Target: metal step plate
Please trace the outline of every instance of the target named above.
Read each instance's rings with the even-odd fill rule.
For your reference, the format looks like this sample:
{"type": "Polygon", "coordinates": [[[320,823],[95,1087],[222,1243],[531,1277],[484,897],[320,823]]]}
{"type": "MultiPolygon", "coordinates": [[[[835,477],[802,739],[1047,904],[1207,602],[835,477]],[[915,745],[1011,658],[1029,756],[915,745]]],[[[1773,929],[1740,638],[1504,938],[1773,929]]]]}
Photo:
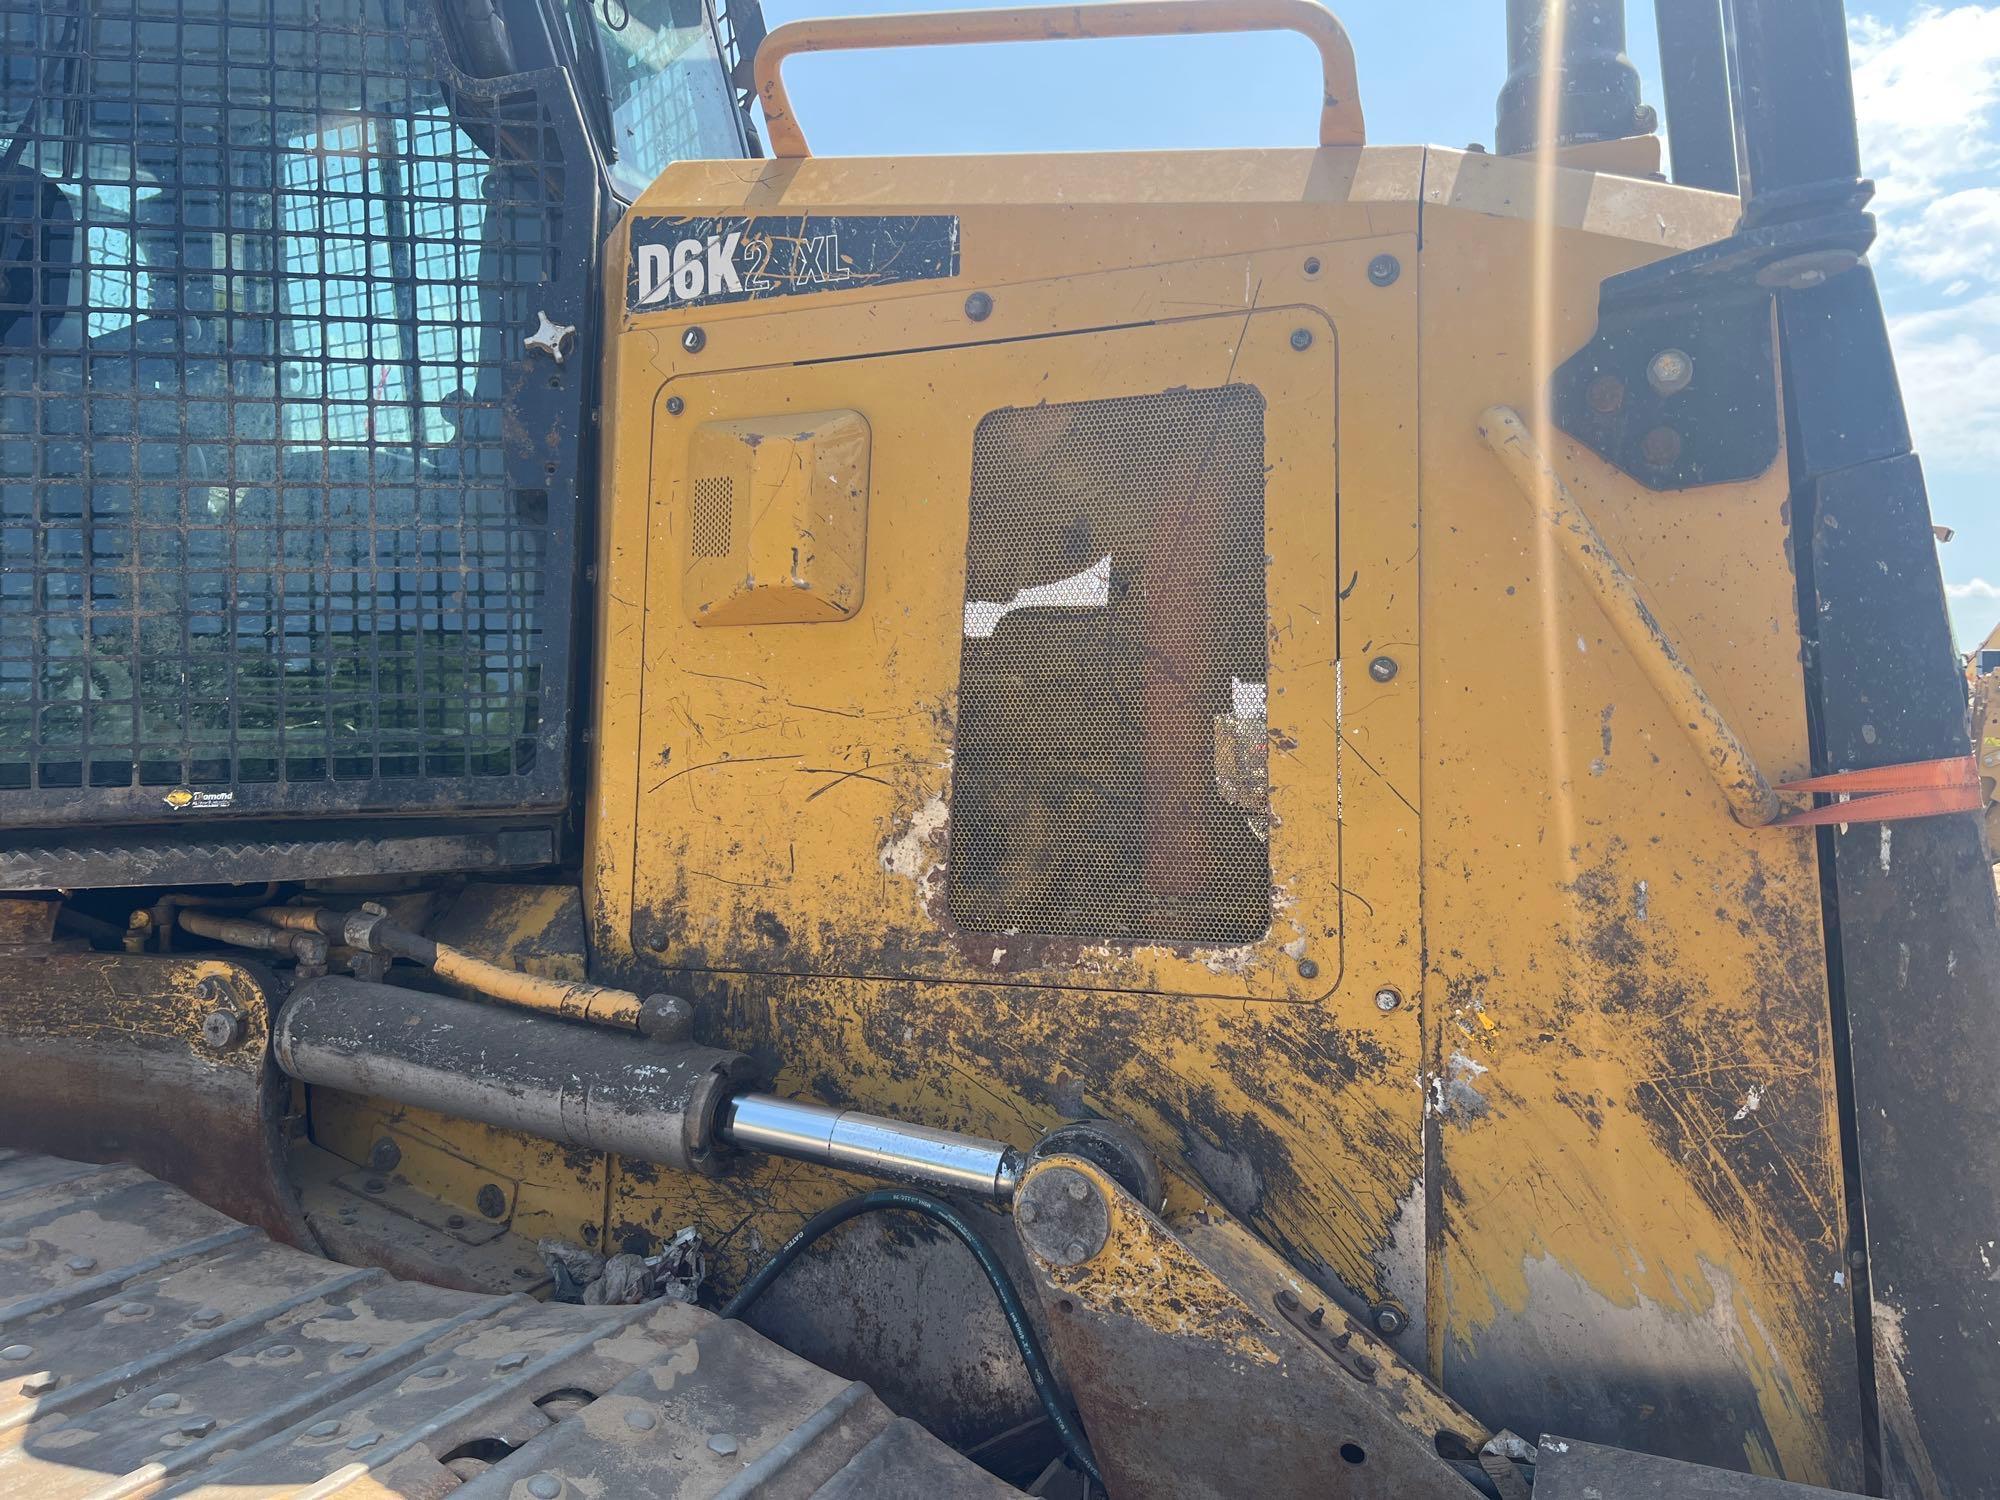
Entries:
{"type": "Polygon", "coordinates": [[[679,1303],[590,1308],[454,1291],[333,1263],[277,1244],[138,1171],[0,1150],[0,1498],[98,1500],[138,1494],[237,1500],[295,1496],[625,1498],[812,1496],[875,1500],[1017,1495],[910,1421],[896,1417],[863,1385],[824,1372],[737,1323],[679,1303]]]}

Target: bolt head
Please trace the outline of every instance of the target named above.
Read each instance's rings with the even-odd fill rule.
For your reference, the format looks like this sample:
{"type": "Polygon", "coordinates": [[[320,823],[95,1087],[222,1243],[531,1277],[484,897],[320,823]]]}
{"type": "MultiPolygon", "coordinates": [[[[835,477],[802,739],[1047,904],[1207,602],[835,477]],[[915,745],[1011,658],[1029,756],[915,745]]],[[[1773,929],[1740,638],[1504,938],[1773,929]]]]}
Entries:
{"type": "Polygon", "coordinates": [[[369,1167],[378,1172],[392,1171],[400,1163],[400,1148],[393,1139],[385,1136],[374,1141],[371,1146],[369,1157],[369,1167]]]}
{"type": "Polygon", "coordinates": [[[306,1429],[305,1437],[322,1440],[334,1437],[342,1431],[343,1424],[337,1420],[328,1419],[317,1422],[306,1429]]]}
{"type": "Polygon", "coordinates": [[[1386,287],[1395,283],[1400,277],[1401,268],[1399,260],[1393,255],[1384,253],[1376,256],[1370,261],[1367,271],[1368,278],[1372,284],[1378,287],[1386,287]]]}
{"type": "Polygon", "coordinates": [[[719,1433],[708,1437],[707,1447],[717,1455],[727,1457],[737,1453],[739,1446],[737,1439],[729,1433],[719,1433]]]}
{"type": "Polygon", "coordinates": [[[1651,429],[1642,439],[1641,450],[1646,462],[1656,468],[1666,468],[1674,464],[1680,457],[1683,446],[1682,436],[1673,427],[1662,425],[1651,429]]]}
{"type": "Polygon", "coordinates": [[[383,1435],[380,1431],[369,1431],[356,1436],[346,1446],[349,1451],[362,1451],[379,1443],[383,1435]]]}
{"type": "Polygon", "coordinates": [[[557,1476],[544,1472],[532,1476],[526,1483],[527,1492],[537,1500],[554,1500],[561,1495],[564,1487],[562,1482],[557,1476]]]}
{"type": "Polygon", "coordinates": [[[0,1361],[9,1362],[16,1362],[23,1361],[31,1357],[34,1352],[33,1347],[25,1344],[13,1344],[0,1349],[0,1361]]]}
{"type": "Polygon", "coordinates": [[[1395,1010],[1401,1005],[1402,997],[1395,988],[1384,986],[1375,992],[1375,1002],[1378,1010],[1387,1013],[1395,1010]]]}
{"type": "Polygon", "coordinates": [[[976,322],[984,321],[990,316],[994,306],[993,298],[989,293],[982,291],[975,291],[965,299],[964,308],[965,316],[970,320],[976,322]]]}
{"type": "Polygon", "coordinates": [[[507,1201],[505,1193],[497,1184],[488,1183],[480,1186],[475,1199],[475,1206],[482,1215],[492,1219],[499,1219],[505,1216],[507,1209],[507,1201]]]}
{"type": "Polygon", "coordinates": [[[1391,1303],[1382,1303],[1371,1310],[1371,1321],[1378,1332],[1386,1337],[1393,1337],[1402,1333],[1408,1326],[1408,1318],[1403,1309],[1391,1303]]]}
{"type": "Polygon", "coordinates": [[[1033,1202],[1023,1201],[1018,1203],[1015,1209],[1015,1216],[1018,1221],[1025,1224],[1031,1224],[1035,1222],[1038,1216],[1037,1210],[1033,1202]]]}
{"type": "Polygon", "coordinates": [[[1377,656],[1370,661],[1368,668],[1371,679],[1378,683],[1388,683],[1398,675],[1399,665],[1393,658],[1386,656],[1377,656]]]}
{"type": "Polygon", "coordinates": [[[243,1039],[246,1029],[245,1019],[239,1014],[229,1010],[218,1009],[209,1013],[202,1021],[201,1033],[204,1044],[212,1049],[219,1051],[233,1047],[243,1039]]]}
{"type": "Polygon", "coordinates": [[[204,1307],[196,1310],[190,1317],[189,1321],[194,1327],[206,1329],[215,1327],[223,1321],[224,1316],[221,1310],[213,1307],[204,1307]]]}
{"type": "Polygon", "coordinates": [[[0,1253],[18,1253],[28,1250],[30,1241],[24,1236],[7,1236],[0,1239],[0,1253]]]}
{"type": "Polygon", "coordinates": [[[1310,348],[1314,341],[1313,333],[1309,329],[1299,328],[1292,331],[1290,338],[1290,345],[1293,350],[1302,352],[1310,348]]]}
{"type": "Polygon", "coordinates": [[[1302,979],[1311,980],[1317,978],[1320,972],[1319,966],[1315,960],[1309,958],[1299,959],[1296,967],[1299,975],[1302,979]]]}
{"type": "Polygon", "coordinates": [[[178,1409],[181,1404],[181,1399],[176,1393],[166,1392],[153,1397],[144,1403],[141,1409],[142,1413],[155,1415],[178,1409]]]}
{"type": "Polygon", "coordinates": [[[1082,1202],[1087,1200],[1092,1192],[1089,1183],[1079,1176],[1070,1181],[1067,1186],[1068,1197],[1077,1202],[1082,1202]]]}
{"type": "Polygon", "coordinates": [[[1066,1253],[1071,1263],[1080,1263],[1087,1258],[1087,1247],[1082,1240],[1073,1240],[1066,1246],[1066,1253]]]}
{"type": "Polygon", "coordinates": [[[682,397],[675,395],[669,397],[666,402],[666,409],[669,415],[679,416],[685,409],[685,402],[682,397]]]}
{"type": "Polygon", "coordinates": [[[1320,258],[1316,256],[1309,256],[1303,263],[1303,271],[1306,276],[1311,277],[1319,275],[1322,268],[1322,264],[1320,258]]]}
{"type": "Polygon", "coordinates": [[[1667,348],[1656,353],[1649,362],[1647,369],[1647,381],[1660,396],[1667,397],[1677,394],[1691,383],[1694,371],[1694,362],[1688,354],[1677,348],[1667,348]]]}
{"type": "Polygon", "coordinates": [[[206,1435],[214,1430],[217,1424],[215,1418],[208,1416],[195,1416],[181,1423],[176,1430],[181,1436],[189,1438],[198,1438],[206,1435]]]}
{"type": "Polygon", "coordinates": [[[79,1255],[69,1258],[65,1263],[66,1269],[76,1275],[85,1275],[95,1269],[98,1263],[94,1257],[79,1255]]]}
{"type": "Polygon", "coordinates": [[[682,336],[681,343],[684,350],[690,353],[698,353],[706,346],[706,332],[697,325],[686,329],[682,336]]]}
{"type": "Polygon", "coordinates": [[[1596,412],[1607,415],[1622,409],[1626,396],[1625,384],[1616,375],[1607,372],[1599,375],[1592,380],[1586,390],[1586,403],[1596,412]]]}
{"type": "Polygon", "coordinates": [[[625,1423],[632,1431],[651,1431],[656,1425],[656,1419],[652,1412],[642,1409],[633,1409],[626,1412],[624,1416],[625,1423]]]}

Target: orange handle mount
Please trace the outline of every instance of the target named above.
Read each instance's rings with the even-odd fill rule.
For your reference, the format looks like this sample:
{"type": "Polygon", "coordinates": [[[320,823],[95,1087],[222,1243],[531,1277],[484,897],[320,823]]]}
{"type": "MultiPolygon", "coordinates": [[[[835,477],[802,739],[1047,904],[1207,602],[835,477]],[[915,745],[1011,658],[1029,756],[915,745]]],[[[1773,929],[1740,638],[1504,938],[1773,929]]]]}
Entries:
{"type": "Polygon", "coordinates": [[[753,69],[775,158],[802,158],[811,155],[780,75],[784,60],[795,53],[962,44],[1292,30],[1310,39],[1320,51],[1325,76],[1319,141],[1322,146],[1362,146],[1365,136],[1352,43],[1335,15],[1314,0],[1112,0],[1108,3],[947,12],[929,12],[791,22],[771,31],[756,52],[753,69]]]}

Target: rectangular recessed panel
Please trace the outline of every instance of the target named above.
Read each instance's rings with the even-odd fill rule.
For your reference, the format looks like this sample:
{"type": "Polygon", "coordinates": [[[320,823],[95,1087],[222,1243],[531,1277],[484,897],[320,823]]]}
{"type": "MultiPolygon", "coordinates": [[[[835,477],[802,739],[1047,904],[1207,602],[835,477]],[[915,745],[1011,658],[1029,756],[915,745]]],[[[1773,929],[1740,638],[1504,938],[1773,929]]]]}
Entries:
{"type": "Polygon", "coordinates": [[[947,905],[963,930],[1140,942],[1236,945],[1259,940],[1270,923],[1269,814],[1241,766],[1262,760],[1267,676],[1264,399],[1253,386],[1243,384],[992,412],[975,433],[963,643],[950,810],[947,905]]]}
{"type": "Polygon", "coordinates": [[[544,729],[562,710],[544,699],[566,650],[569,498],[534,465],[525,489],[509,479],[509,392],[557,267],[564,178],[562,137],[536,97],[446,87],[429,0],[0,0],[0,192],[8,255],[0,274],[0,824],[228,808],[277,812],[522,804],[559,792],[561,770],[544,729]]]}

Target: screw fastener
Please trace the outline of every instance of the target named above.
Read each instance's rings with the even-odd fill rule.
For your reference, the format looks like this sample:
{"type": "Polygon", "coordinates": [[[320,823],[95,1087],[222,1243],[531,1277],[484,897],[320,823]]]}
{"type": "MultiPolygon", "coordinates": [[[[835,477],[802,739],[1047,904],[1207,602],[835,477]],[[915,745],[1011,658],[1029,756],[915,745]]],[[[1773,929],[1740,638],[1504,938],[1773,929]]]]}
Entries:
{"type": "Polygon", "coordinates": [[[706,332],[698,326],[691,326],[684,331],[681,341],[683,349],[690,353],[698,353],[706,346],[706,332]]]}
{"type": "Polygon", "coordinates": [[[737,1453],[739,1446],[737,1439],[729,1433],[718,1433],[708,1438],[707,1447],[718,1456],[728,1457],[737,1453]]]}
{"type": "Polygon", "coordinates": [[[1370,677],[1378,683],[1387,683],[1395,678],[1399,670],[1399,665],[1394,659],[1387,656],[1377,656],[1370,661],[1368,669],[1370,677]]]}
{"type": "Polygon", "coordinates": [[[0,1349],[0,1361],[13,1362],[23,1361],[31,1357],[34,1352],[33,1347],[25,1344],[13,1344],[0,1349]]]}
{"type": "Polygon", "coordinates": [[[970,321],[979,322],[986,320],[993,310],[994,302],[990,294],[983,291],[975,291],[965,299],[964,308],[965,315],[970,321]]]}
{"type": "Polygon", "coordinates": [[[1649,362],[1647,370],[1647,381],[1660,396],[1665,397],[1677,394],[1690,384],[1694,374],[1694,362],[1688,354],[1677,348],[1667,348],[1656,353],[1649,362]]]}
{"type": "Polygon", "coordinates": [[[1315,960],[1308,958],[1299,960],[1297,964],[1297,972],[1301,978],[1309,980],[1317,978],[1319,972],[1319,966],[1315,960]]]}
{"type": "Polygon", "coordinates": [[[676,416],[680,415],[685,409],[685,402],[682,397],[675,395],[669,397],[665,403],[668,414],[676,416]]]}
{"type": "Polygon", "coordinates": [[[1394,988],[1385,986],[1377,990],[1374,998],[1378,1010],[1384,1012],[1392,1012],[1400,1006],[1402,998],[1399,992],[1394,988]]]}
{"type": "Polygon", "coordinates": [[[233,1047],[243,1040],[247,1026],[242,1015],[234,1011],[218,1009],[205,1016],[200,1027],[203,1043],[213,1050],[220,1051],[233,1047]]]}
{"type": "Polygon", "coordinates": [[[1370,1310],[1370,1319],[1377,1331],[1385,1337],[1394,1337],[1400,1334],[1408,1327],[1409,1319],[1404,1310],[1395,1304],[1386,1302],[1377,1305],[1370,1310]]]}
{"type": "Polygon", "coordinates": [[[1376,287],[1386,287],[1395,283],[1400,277],[1401,268],[1399,260],[1393,255],[1384,253],[1376,256],[1370,261],[1367,271],[1368,278],[1376,287]]]}
{"type": "Polygon", "coordinates": [[[1293,350],[1302,352],[1310,348],[1315,340],[1311,330],[1304,328],[1297,328],[1290,334],[1290,345],[1293,350]]]}

